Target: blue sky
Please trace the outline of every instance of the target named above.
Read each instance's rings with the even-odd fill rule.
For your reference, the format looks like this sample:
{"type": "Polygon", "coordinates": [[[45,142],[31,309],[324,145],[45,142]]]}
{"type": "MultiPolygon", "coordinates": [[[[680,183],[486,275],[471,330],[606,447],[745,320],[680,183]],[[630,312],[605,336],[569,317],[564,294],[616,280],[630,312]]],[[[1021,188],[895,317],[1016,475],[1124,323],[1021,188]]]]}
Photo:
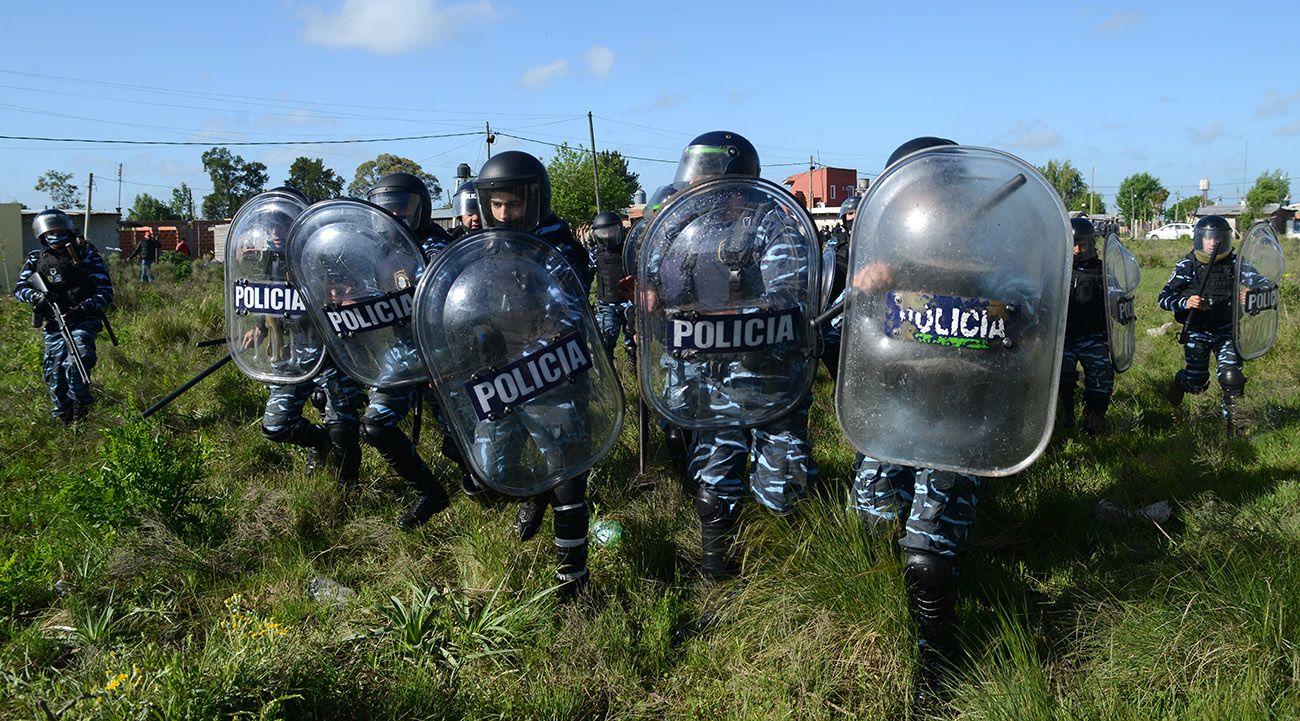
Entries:
{"type": "MultiPolygon", "coordinates": [[[[50,200],[32,186],[47,168],[73,173],[84,193],[86,173],[96,173],[95,207],[118,206],[117,166],[123,164],[122,207],[143,191],[165,199],[182,180],[203,193],[210,185],[199,158],[206,148],[242,140],[278,144],[230,149],[268,166],[271,184],[281,184],[294,157],[318,157],[349,181],[360,163],[384,151],[411,157],[449,185],[459,161],[477,168],[485,158],[481,135],[346,145],[294,145],[298,141],[478,132],[487,120],[496,131],[538,141],[588,144],[586,112],[594,112],[597,146],[646,159],[630,162],[648,191],[669,181],[681,147],[697,133],[715,129],[738,130],[759,148],[766,176],[778,180],[807,166],[808,157],[873,176],[894,147],[916,135],[944,135],[966,144],[999,147],[1034,163],[1070,159],[1109,201],[1124,176],[1147,170],[1182,197],[1195,193],[1198,178],[1210,178],[1212,197],[1233,203],[1262,171],[1278,168],[1300,179],[1300,43],[1294,3],[947,3],[847,3],[813,14],[811,3],[591,2],[542,3],[511,0],[242,0],[221,3],[133,2],[53,2],[9,2],[2,14],[8,31],[0,67],[0,135],[205,143],[176,147],[0,140],[0,199],[44,208],[50,200]]],[[[518,148],[547,158],[549,145],[500,136],[494,149],[518,148]]]]}

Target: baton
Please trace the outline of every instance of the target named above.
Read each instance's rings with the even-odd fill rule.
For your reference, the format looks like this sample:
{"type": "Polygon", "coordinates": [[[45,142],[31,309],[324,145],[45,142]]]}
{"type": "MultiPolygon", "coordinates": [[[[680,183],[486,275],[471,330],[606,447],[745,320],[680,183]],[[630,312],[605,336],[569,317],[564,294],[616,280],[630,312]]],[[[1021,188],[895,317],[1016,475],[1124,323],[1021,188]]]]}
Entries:
{"type": "Polygon", "coordinates": [[[29,281],[33,288],[45,295],[45,303],[50,307],[61,336],[68,348],[68,353],[86,385],[90,386],[90,377],[70,329],[62,311],[54,300],[48,287],[40,273],[36,272],[30,276],[29,281]]]}
{"type": "Polygon", "coordinates": [[[226,342],[226,338],[213,338],[215,339],[210,339],[199,341],[194,344],[196,348],[208,347],[220,345],[226,342]]]}
{"type": "Polygon", "coordinates": [[[106,313],[100,308],[98,315],[110,340],[111,344],[115,347],[119,345],[117,338],[106,313]]]}
{"type": "Polygon", "coordinates": [[[231,361],[233,357],[228,352],[227,354],[191,379],[143,412],[142,418],[147,418],[160,409],[219,369],[227,363],[231,361]]]}
{"type": "Polygon", "coordinates": [[[638,395],[638,411],[637,420],[638,442],[638,473],[643,476],[646,471],[647,445],[649,441],[648,420],[648,410],[644,401],[638,395]]]}
{"type": "MultiPolygon", "coordinates": [[[[987,212],[1019,188],[1025,185],[1027,179],[1023,173],[1018,173],[983,201],[972,211],[971,216],[977,216],[987,212]]],[[[832,320],[843,313],[845,308],[845,303],[840,301],[813,319],[813,326],[818,327],[832,320]]]]}
{"type": "MultiPolygon", "coordinates": [[[[1188,343],[1190,322],[1197,308],[1189,308],[1184,320],[1182,329],[1178,337],[1179,343],[1184,344],[1188,343]]],[[[1201,282],[1196,294],[1201,298],[1203,304],[1205,300],[1203,294],[1209,280],[1212,268],[1216,259],[1216,255],[1211,255],[1210,260],[1206,267],[1205,277],[1201,282]]]]}

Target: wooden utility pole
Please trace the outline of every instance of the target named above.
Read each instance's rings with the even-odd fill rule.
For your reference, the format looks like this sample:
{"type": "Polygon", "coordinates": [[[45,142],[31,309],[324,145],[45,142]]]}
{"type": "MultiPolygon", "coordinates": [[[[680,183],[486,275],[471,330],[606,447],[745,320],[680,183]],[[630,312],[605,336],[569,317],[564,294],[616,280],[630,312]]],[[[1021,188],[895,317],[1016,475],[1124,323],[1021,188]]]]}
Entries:
{"type": "Polygon", "coordinates": [[[93,184],[94,176],[92,171],[89,175],[87,190],[87,196],[85,210],[85,217],[83,229],[83,236],[89,242],[90,240],[89,233],[93,192],[93,184]]]}
{"type": "Polygon", "coordinates": [[[589,110],[588,115],[589,130],[591,145],[591,151],[593,175],[596,208],[598,215],[602,210],[600,194],[596,146],[595,147],[594,133],[593,114],[589,110]]]}

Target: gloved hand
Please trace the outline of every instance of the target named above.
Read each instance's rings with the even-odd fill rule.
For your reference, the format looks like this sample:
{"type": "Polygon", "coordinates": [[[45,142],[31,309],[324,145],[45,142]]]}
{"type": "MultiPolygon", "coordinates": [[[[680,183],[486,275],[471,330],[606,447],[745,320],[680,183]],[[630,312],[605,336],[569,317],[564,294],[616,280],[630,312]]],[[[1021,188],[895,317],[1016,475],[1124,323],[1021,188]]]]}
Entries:
{"type": "Polygon", "coordinates": [[[33,306],[38,308],[46,303],[47,297],[45,293],[35,290],[31,290],[31,302],[33,306]]]}
{"type": "Polygon", "coordinates": [[[88,301],[84,301],[65,313],[65,320],[70,323],[78,323],[85,320],[93,315],[93,308],[88,301]]]}

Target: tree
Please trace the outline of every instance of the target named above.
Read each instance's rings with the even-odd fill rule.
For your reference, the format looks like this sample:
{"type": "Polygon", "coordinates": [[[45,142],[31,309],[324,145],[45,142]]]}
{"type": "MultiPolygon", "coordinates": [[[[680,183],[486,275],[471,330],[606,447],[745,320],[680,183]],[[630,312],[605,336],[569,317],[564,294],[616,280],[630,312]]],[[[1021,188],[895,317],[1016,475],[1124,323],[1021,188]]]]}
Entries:
{"type": "MultiPolygon", "coordinates": [[[[565,144],[557,148],[547,167],[552,190],[551,208],[558,216],[576,224],[588,224],[597,212],[591,162],[591,153],[580,145],[575,149],[565,144]]],[[[629,171],[626,160],[618,151],[602,151],[597,153],[597,162],[602,210],[618,210],[626,208],[631,204],[633,194],[640,188],[638,175],[629,171]]]]}
{"type": "Polygon", "coordinates": [[[1166,218],[1172,222],[1189,222],[1191,218],[1201,205],[1201,198],[1198,196],[1191,196],[1191,197],[1183,199],[1170,206],[1165,212],[1166,218]]]}
{"type": "Polygon", "coordinates": [[[1106,207],[1101,195],[1093,191],[1087,191],[1077,197],[1074,202],[1069,208],[1072,211],[1077,211],[1094,214],[1106,213],[1106,207]]]}
{"type": "Polygon", "coordinates": [[[135,195],[134,202],[128,212],[128,219],[136,221],[158,221],[175,219],[179,217],[170,205],[146,193],[135,195]]]}
{"type": "Polygon", "coordinates": [[[193,208],[194,208],[192,191],[186,183],[182,182],[179,187],[172,189],[171,201],[169,205],[173,213],[173,217],[185,220],[193,220],[193,208]]]}
{"type": "Polygon", "coordinates": [[[55,207],[62,209],[76,208],[82,205],[80,198],[79,188],[71,183],[72,173],[63,173],[50,169],[37,179],[34,190],[48,193],[55,207]]]}
{"type": "Polygon", "coordinates": [[[1123,180],[1116,194],[1116,204],[1130,226],[1136,220],[1154,218],[1161,214],[1169,194],[1157,178],[1144,171],[1129,176],[1123,180]]]}
{"type": "Polygon", "coordinates": [[[202,155],[204,170],[209,174],[214,191],[205,196],[202,203],[204,217],[211,219],[231,218],[248,199],[264,190],[268,178],[265,164],[258,162],[247,162],[242,157],[232,154],[226,147],[214,147],[202,155]]]}
{"type": "Polygon", "coordinates": [[[1071,210],[1076,209],[1077,201],[1080,196],[1086,197],[1087,187],[1079,170],[1068,160],[1060,163],[1055,160],[1049,160],[1046,166],[1041,166],[1037,168],[1053,187],[1061,198],[1064,205],[1071,210]]]}
{"type": "Polygon", "coordinates": [[[1288,178],[1280,168],[1270,172],[1264,172],[1258,177],[1254,186],[1246,193],[1246,205],[1249,210],[1256,213],[1262,211],[1263,206],[1274,203],[1282,204],[1290,197],[1290,186],[1288,178]]]}
{"type": "Polygon", "coordinates": [[[313,203],[325,199],[339,197],[342,193],[344,179],[330,168],[325,167],[321,158],[298,157],[291,166],[285,185],[302,193],[313,203]]]}
{"type": "Polygon", "coordinates": [[[431,197],[436,199],[443,191],[436,176],[425,172],[417,161],[400,156],[384,153],[373,160],[367,161],[358,166],[353,180],[348,185],[348,195],[355,198],[365,198],[366,194],[383,176],[397,172],[406,172],[422,179],[428,187],[431,197]]]}

